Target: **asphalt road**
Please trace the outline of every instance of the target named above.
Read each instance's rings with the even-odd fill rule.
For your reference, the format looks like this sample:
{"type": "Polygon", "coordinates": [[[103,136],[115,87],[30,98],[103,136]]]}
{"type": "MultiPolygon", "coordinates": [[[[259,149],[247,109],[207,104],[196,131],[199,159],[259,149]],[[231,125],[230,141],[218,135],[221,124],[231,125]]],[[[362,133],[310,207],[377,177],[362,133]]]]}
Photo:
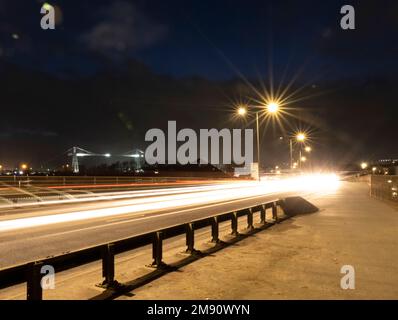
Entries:
{"type": "Polygon", "coordinates": [[[169,195],[141,197],[134,199],[127,199],[70,205],[56,205],[21,210],[17,210],[11,215],[4,215],[0,217],[0,268],[22,263],[115,240],[147,232],[224,212],[232,211],[236,209],[267,202],[293,195],[306,196],[315,191],[305,190],[271,191],[256,187],[256,189],[238,185],[228,190],[195,191],[176,195],[169,195]]]}

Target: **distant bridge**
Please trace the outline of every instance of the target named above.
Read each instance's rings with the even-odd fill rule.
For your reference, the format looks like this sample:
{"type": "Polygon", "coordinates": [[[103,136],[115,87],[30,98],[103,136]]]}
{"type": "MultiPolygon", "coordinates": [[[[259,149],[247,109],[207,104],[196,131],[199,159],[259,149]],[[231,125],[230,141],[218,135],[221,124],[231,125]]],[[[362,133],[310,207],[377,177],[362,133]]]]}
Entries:
{"type": "MultiPolygon", "coordinates": [[[[79,168],[79,157],[104,157],[109,158],[113,156],[109,153],[101,154],[92,152],[82,148],[75,146],[67,150],[68,154],[67,155],[72,157],[72,169],[73,173],[79,173],[80,169],[79,168]]],[[[142,160],[143,157],[144,159],[144,153],[142,150],[138,149],[133,149],[133,150],[126,153],[125,154],[117,155],[115,156],[122,157],[133,158],[137,160],[138,161],[142,160]]]]}

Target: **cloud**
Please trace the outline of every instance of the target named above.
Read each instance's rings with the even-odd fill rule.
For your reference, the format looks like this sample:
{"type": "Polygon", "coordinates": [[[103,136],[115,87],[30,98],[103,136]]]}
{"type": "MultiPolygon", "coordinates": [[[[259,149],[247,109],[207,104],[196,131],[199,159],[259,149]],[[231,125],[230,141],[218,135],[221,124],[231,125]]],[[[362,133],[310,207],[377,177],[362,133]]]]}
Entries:
{"type": "Polygon", "coordinates": [[[120,55],[127,54],[134,51],[148,47],[155,44],[163,38],[167,32],[166,26],[153,21],[144,13],[139,10],[132,4],[125,1],[115,1],[107,7],[103,7],[97,12],[101,20],[79,38],[88,49],[102,53],[106,55],[120,55]]]}

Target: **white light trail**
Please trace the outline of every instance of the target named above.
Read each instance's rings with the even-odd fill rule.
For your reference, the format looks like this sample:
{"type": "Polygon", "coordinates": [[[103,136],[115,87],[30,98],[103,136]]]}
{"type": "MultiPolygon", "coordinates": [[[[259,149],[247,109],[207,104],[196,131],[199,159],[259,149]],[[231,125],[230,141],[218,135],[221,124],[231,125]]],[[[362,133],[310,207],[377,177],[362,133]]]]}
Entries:
{"type": "Polygon", "coordinates": [[[179,191],[180,193],[167,195],[166,192],[170,193],[170,190],[156,190],[156,192],[146,193],[153,195],[149,198],[140,198],[121,203],[116,201],[105,208],[101,208],[57,214],[32,217],[0,221],[0,232],[10,231],[20,229],[44,226],[52,224],[72,222],[129,214],[140,213],[144,212],[185,207],[246,198],[282,192],[306,192],[311,191],[322,192],[335,190],[338,186],[339,182],[336,175],[331,175],[319,174],[317,175],[301,176],[276,180],[264,180],[260,182],[246,182],[232,183],[225,185],[193,187],[187,188],[179,188],[173,192],[179,191]],[[153,194],[158,192],[158,196],[153,194]]]}

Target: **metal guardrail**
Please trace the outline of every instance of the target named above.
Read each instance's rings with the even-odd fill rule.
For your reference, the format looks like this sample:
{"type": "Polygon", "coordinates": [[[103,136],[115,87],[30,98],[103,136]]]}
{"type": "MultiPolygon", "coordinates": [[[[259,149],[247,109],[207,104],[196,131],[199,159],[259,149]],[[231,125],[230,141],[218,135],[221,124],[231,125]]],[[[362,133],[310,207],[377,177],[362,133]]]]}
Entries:
{"type": "Polygon", "coordinates": [[[394,175],[372,175],[370,181],[370,193],[373,197],[385,200],[388,200],[398,202],[398,176],[394,175]]]}
{"type": "MultiPolygon", "coordinates": [[[[110,184],[148,183],[156,183],[181,182],[193,180],[202,180],[204,181],[210,179],[207,177],[170,177],[160,176],[156,177],[132,176],[50,176],[37,176],[31,175],[27,176],[22,175],[20,176],[0,176],[0,183],[4,186],[8,185],[15,187],[40,186],[44,187],[59,186],[93,185],[110,184]]],[[[225,176],[224,178],[212,178],[212,180],[225,180],[225,176]]]]}
{"type": "Polygon", "coordinates": [[[150,232],[94,246],[63,254],[6,268],[0,270],[0,289],[6,288],[18,284],[27,282],[27,300],[42,300],[43,294],[43,290],[41,286],[41,280],[44,275],[41,272],[41,268],[46,265],[50,265],[58,272],[81,266],[94,261],[102,260],[102,269],[103,281],[100,287],[109,288],[116,288],[120,285],[115,279],[115,255],[124,252],[132,250],[148,245],[152,244],[152,255],[153,261],[151,265],[156,268],[161,268],[165,266],[163,259],[163,240],[185,234],[186,238],[187,253],[195,254],[195,230],[211,226],[211,230],[212,242],[219,243],[219,223],[227,221],[231,221],[231,235],[238,236],[238,218],[242,216],[247,216],[247,228],[250,230],[254,228],[253,223],[253,216],[255,212],[260,212],[260,223],[265,225],[270,223],[266,221],[266,209],[272,209],[273,223],[277,223],[283,219],[278,216],[278,206],[280,206],[283,200],[276,200],[271,202],[249,207],[241,208],[232,212],[228,212],[208,217],[150,232]]]}
{"type": "MultiPolygon", "coordinates": [[[[189,185],[194,180],[196,184],[206,184],[210,180],[202,177],[148,177],[126,176],[0,176],[0,207],[7,205],[11,205],[16,206],[22,203],[32,202],[39,203],[45,200],[62,200],[78,198],[82,196],[92,195],[94,197],[105,190],[116,189],[124,190],[139,187],[145,187],[150,185],[156,188],[159,185],[165,186],[174,183],[189,185]]],[[[232,179],[220,178],[212,178],[211,183],[229,181],[232,179]]]]}

